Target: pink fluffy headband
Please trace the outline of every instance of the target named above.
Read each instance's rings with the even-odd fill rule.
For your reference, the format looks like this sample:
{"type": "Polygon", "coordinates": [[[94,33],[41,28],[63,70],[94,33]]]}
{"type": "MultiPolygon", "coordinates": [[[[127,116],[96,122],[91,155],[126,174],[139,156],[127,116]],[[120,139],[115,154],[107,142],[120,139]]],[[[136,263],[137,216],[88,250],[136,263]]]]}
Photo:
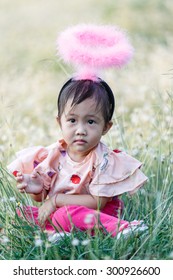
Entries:
{"type": "Polygon", "coordinates": [[[67,29],[59,35],[57,42],[58,55],[67,63],[73,64],[75,67],[77,72],[74,78],[78,80],[81,79],[86,79],[97,80],[98,74],[101,70],[113,67],[120,67],[128,63],[132,56],[134,51],[124,31],[117,27],[108,25],[101,25],[83,24],[71,27],[67,29]]]}

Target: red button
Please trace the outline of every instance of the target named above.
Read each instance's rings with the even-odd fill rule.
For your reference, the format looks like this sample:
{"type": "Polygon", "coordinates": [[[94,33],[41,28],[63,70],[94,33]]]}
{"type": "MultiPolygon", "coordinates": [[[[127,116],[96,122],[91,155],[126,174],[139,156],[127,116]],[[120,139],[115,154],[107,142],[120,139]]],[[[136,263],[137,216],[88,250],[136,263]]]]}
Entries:
{"type": "Polygon", "coordinates": [[[15,170],[15,172],[14,170],[12,174],[16,177],[17,177],[17,173],[20,171],[15,170]]]}
{"type": "Polygon", "coordinates": [[[73,182],[71,183],[78,184],[79,184],[81,180],[81,179],[78,175],[74,174],[74,176],[73,174],[70,180],[73,182]]]}
{"type": "Polygon", "coordinates": [[[122,151],[120,150],[117,149],[113,150],[115,153],[120,153],[122,151]]]}

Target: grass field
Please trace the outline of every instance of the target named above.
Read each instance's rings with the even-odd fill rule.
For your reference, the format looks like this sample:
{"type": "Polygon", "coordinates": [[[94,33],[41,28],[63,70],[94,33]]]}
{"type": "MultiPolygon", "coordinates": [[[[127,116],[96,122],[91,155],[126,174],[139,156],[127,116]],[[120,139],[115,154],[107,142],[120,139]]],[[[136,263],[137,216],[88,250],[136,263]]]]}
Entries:
{"type": "Polygon", "coordinates": [[[172,83],[173,73],[172,51],[173,47],[173,27],[172,23],[173,5],[172,0],[155,0],[151,1],[129,0],[113,0],[59,1],[30,0],[26,1],[18,0],[1,0],[0,7],[0,35],[1,39],[0,58],[0,71],[1,75],[0,92],[0,218],[0,260],[33,259],[156,259],[173,259],[173,129],[173,87],[172,83]],[[123,195],[125,206],[124,218],[128,220],[143,219],[149,228],[147,233],[125,239],[116,239],[98,232],[93,238],[87,233],[75,232],[61,240],[58,244],[52,246],[48,241],[46,234],[36,227],[17,217],[15,213],[16,204],[32,204],[30,197],[16,192],[14,179],[6,171],[6,165],[15,158],[15,152],[25,147],[36,145],[48,145],[54,142],[61,136],[55,120],[57,112],[56,103],[58,92],[62,85],[73,72],[69,66],[62,64],[56,55],[56,49],[55,44],[58,33],[68,26],[79,23],[87,23],[110,24],[118,25],[127,30],[135,50],[134,60],[126,67],[118,71],[110,70],[104,73],[103,77],[110,85],[115,92],[116,102],[116,109],[113,128],[103,140],[112,148],[123,149],[143,162],[143,171],[149,177],[149,182],[134,196],[123,195]]]}

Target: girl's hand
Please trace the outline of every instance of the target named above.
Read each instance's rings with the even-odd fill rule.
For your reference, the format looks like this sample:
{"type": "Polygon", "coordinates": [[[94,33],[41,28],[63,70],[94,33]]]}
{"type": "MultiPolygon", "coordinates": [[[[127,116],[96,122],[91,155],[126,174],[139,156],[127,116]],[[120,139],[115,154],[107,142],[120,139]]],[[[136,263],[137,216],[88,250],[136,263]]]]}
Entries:
{"type": "Polygon", "coordinates": [[[22,193],[27,191],[26,190],[26,189],[28,185],[26,181],[25,182],[23,174],[19,171],[18,171],[15,176],[16,176],[16,181],[17,185],[16,185],[18,190],[20,190],[18,191],[22,193]]]}
{"type": "Polygon", "coordinates": [[[54,202],[54,197],[51,198],[45,201],[43,205],[39,208],[38,215],[38,219],[41,226],[43,226],[45,222],[50,215],[52,213],[56,210],[56,206],[54,202]]]}
{"type": "Polygon", "coordinates": [[[40,194],[43,190],[43,182],[39,175],[40,174],[22,174],[22,173],[18,171],[16,175],[17,189],[22,193],[24,192],[32,194],[40,194]]]}

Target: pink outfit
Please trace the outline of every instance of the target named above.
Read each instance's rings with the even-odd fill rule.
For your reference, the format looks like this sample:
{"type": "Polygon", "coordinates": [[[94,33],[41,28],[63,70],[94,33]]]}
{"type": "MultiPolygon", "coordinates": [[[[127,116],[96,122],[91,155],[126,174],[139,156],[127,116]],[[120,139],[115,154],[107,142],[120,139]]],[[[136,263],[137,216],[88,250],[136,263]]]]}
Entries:
{"type": "MultiPolygon", "coordinates": [[[[97,196],[101,196],[110,197],[110,201],[99,214],[99,219],[106,230],[114,235],[125,227],[128,227],[129,222],[120,220],[120,215],[117,213],[122,211],[122,205],[117,196],[126,192],[132,194],[147,181],[147,178],[140,169],[142,163],[123,152],[117,150],[113,151],[100,142],[96,148],[86,156],[86,158],[80,163],[72,161],[66,151],[67,147],[65,141],[61,140],[58,142],[45,148],[40,146],[25,149],[18,153],[18,158],[7,167],[13,173],[17,170],[25,174],[31,174],[34,170],[41,174],[44,184],[45,189],[47,189],[49,197],[53,196],[55,193],[78,194],[89,194],[97,196]]],[[[69,232],[72,228],[72,224],[84,231],[97,225],[98,211],[77,205],[68,205],[57,209],[50,217],[54,225],[60,224],[63,229],[69,232]],[[89,223],[85,223],[88,215],[93,217],[89,223]]],[[[31,218],[31,215],[37,224],[38,208],[28,206],[25,209],[26,215],[31,218]]],[[[44,226],[49,230],[53,230],[53,227],[48,223],[44,226]]]]}
{"type": "MultiPolygon", "coordinates": [[[[123,230],[123,229],[128,227],[131,223],[120,219],[120,214],[122,210],[122,202],[118,198],[114,201],[108,202],[104,209],[100,212],[83,206],[75,205],[71,205],[57,208],[55,212],[50,215],[50,219],[53,224],[59,230],[57,231],[62,231],[69,232],[75,227],[83,231],[87,230],[91,230],[91,233],[94,233],[94,228],[98,228],[108,232],[114,237],[118,232],[123,230]]],[[[35,224],[39,225],[38,218],[38,208],[31,206],[26,206],[23,210],[27,219],[35,224]]],[[[46,231],[54,231],[55,229],[49,221],[46,221],[45,226],[46,231]]],[[[20,217],[22,214],[18,208],[17,212],[20,217]]]]}

